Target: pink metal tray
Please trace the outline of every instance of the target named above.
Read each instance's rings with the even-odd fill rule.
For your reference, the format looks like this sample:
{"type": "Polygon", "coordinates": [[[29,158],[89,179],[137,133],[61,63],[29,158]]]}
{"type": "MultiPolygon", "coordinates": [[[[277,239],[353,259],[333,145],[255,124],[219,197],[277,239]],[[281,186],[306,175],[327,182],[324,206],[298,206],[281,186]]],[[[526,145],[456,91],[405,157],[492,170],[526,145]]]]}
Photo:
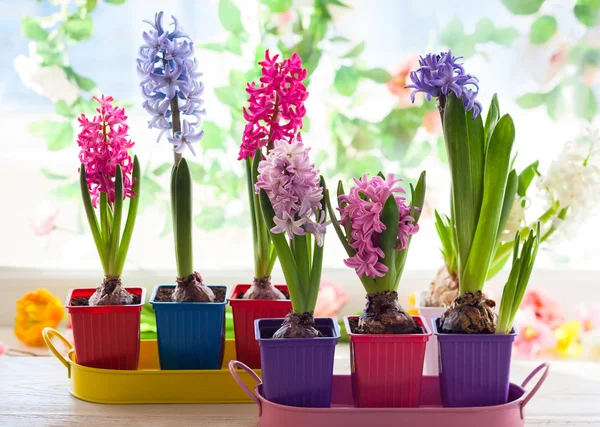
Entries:
{"type": "Polygon", "coordinates": [[[351,375],[335,375],[333,379],[333,388],[331,408],[305,408],[285,406],[270,402],[262,396],[262,380],[249,368],[239,361],[230,361],[229,370],[238,384],[258,405],[259,427],[329,427],[333,426],[360,427],[371,425],[387,425],[397,427],[461,427],[473,424],[479,419],[487,427],[524,427],[524,408],[539,389],[548,375],[549,365],[544,363],[537,367],[523,382],[521,386],[510,384],[509,403],[496,406],[469,408],[442,408],[438,377],[424,376],[422,383],[420,408],[355,408],[353,402],[351,380],[351,375]],[[253,393],[239,377],[237,367],[245,371],[257,382],[253,393]],[[543,373],[531,391],[527,392],[524,388],[540,370],[543,373]]]}

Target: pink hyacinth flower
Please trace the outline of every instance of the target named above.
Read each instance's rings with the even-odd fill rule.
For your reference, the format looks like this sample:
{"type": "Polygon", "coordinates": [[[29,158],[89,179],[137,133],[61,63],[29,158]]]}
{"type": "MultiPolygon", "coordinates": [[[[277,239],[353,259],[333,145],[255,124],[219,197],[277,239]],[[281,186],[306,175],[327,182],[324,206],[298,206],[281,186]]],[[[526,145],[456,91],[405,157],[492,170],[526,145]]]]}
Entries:
{"type": "Polygon", "coordinates": [[[81,130],[78,136],[78,144],[81,149],[79,157],[85,168],[87,182],[94,207],[97,207],[100,193],[107,193],[110,204],[114,202],[116,166],[120,165],[122,171],[124,199],[134,197],[133,187],[134,183],[131,177],[133,169],[133,162],[128,152],[134,144],[128,137],[128,126],[125,122],[127,118],[124,109],[112,105],[113,97],[102,95],[102,98],[93,97],[101,106],[96,110],[99,114],[90,119],[82,114],[78,120],[80,124],[81,130]]]}
{"type": "Polygon", "coordinates": [[[304,102],[308,96],[308,92],[302,82],[307,76],[307,71],[303,67],[301,58],[295,53],[290,58],[277,62],[279,55],[270,56],[268,49],[265,53],[265,60],[260,62],[261,70],[260,84],[252,83],[247,86],[246,90],[249,95],[249,106],[243,108],[243,115],[247,123],[244,129],[238,160],[246,159],[253,156],[258,148],[264,147],[271,142],[279,140],[289,143],[297,139],[297,133],[302,127],[302,120],[306,113],[304,102]]]}
{"type": "Polygon", "coordinates": [[[390,174],[384,179],[377,175],[369,179],[366,173],[360,178],[354,178],[355,185],[347,195],[340,195],[341,215],[340,225],[344,226],[348,221],[350,224],[352,241],[349,245],[357,251],[354,256],[344,260],[345,265],[356,270],[359,277],[364,275],[375,278],[385,276],[389,269],[380,261],[385,255],[377,245],[378,235],[387,228],[381,220],[381,213],[386,202],[390,196],[394,196],[399,209],[396,250],[402,250],[407,247],[409,236],[418,232],[418,225],[414,224],[414,218],[410,216],[411,209],[402,195],[406,192],[401,186],[397,185],[401,180],[390,174]]]}

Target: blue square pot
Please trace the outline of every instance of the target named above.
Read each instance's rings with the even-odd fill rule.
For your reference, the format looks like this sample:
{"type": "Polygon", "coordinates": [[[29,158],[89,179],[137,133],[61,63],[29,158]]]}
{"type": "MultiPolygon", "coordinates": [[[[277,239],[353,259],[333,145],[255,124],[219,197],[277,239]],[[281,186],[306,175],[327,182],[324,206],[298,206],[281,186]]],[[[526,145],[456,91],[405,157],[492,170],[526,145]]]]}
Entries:
{"type": "MultiPolygon", "coordinates": [[[[196,370],[221,369],[224,349],[226,299],[222,302],[205,303],[187,302],[156,302],[155,298],[159,288],[175,288],[175,285],[157,285],[153,291],[150,301],[155,311],[157,327],[157,338],[161,370],[196,370]]],[[[229,291],[228,286],[215,285],[208,285],[210,289],[224,288],[226,297],[229,291]]]]}

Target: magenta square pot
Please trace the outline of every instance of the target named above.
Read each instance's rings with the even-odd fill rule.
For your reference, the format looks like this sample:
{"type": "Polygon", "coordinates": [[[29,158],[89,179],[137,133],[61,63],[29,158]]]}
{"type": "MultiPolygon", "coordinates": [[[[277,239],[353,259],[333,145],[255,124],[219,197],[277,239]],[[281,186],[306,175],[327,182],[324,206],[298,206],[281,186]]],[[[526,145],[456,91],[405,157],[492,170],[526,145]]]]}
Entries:
{"type": "Polygon", "coordinates": [[[433,334],[437,335],[439,350],[440,388],[444,407],[475,407],[499,405],[507,403],[509,394],[509,384],[512,346],[517,334],[514,327],[511,334],[454,334],[440,333],[438,329],[440,317],[432,319],[433,334]]]}
{"type": "Polygon", "coordinates": [[[345,316],[344,321],[350,341],[351,373],[354,403],[356,407],[367,408],[395,408],[418,407],[420,402],[422,373],[427,342],[432,335],[421,316],[412,316],[425,332],[421,334],[353,334],[348,320],[358,318],[358,316],[345,316]]]}
{"type": "Polygon", "coordinates": [[[316,328],[325,336],[316,338],[293,338],[273,339],[272,336],[282,325],[284,318],[278,319],[256,319],[255,324],[255,335],[260,347],[263,389],[265,398],[272,402],[288,406],[322,408],[330,407],[331,403],[333,371],[335,347],[340,337],[339,324],[332,318],[315,318],[316,328]]]}

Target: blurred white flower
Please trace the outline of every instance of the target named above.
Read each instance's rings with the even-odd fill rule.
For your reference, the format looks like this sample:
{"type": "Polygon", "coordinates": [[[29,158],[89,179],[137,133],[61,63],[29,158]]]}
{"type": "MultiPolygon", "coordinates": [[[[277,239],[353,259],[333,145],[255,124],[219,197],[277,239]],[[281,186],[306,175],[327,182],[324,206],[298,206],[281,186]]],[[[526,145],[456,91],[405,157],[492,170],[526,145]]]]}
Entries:
{"type": "Polygon", "coordinates": [[[33,90],[41,96],[47,97],[54,102],[63,99],[69,104],[73,103],[79,95],[79,89],[76,84],[68,79],[63,69],[55,65],[51,66],[41,67],[41,61],[35,51],[35,43],[31,42],[29,46],[29,56],[20,55],[15,58],[14,63],[14,67],[25,86],[33,90]]]}
{"type": "Polygon", "coordinates": [[[566,143],[557,159],[552,162],[546,174],[541,176],[538,182],[539,188],[547,192],[549,207],[558,203],[561,209],[568,207],[566,219],[554,218],[551,225],[559,230],[563,236],[570,234],[596,211],[596,207],[600,201],[600,138],[596,132],[591,132],[584,142],[570,142],[566,143]]]}
{"type": "Polygon", "coordinates": [[[41,237],[49,235],[54,229],[56,220],[59,214],[59,209],[55,202],[47,200],[42,202],[39,206],[35,216],[31,221],[31,227],[35,235],[41,237]]]}
{"type": "Polygon", "coordinates": [[[500,237],[500,241],[504,243],[513,241],[516,233],[522,229],[526,221],[526,210],[529,204],[527,198],[522,198],[517,195],[514,201],[502,235],[500,237]]]}

